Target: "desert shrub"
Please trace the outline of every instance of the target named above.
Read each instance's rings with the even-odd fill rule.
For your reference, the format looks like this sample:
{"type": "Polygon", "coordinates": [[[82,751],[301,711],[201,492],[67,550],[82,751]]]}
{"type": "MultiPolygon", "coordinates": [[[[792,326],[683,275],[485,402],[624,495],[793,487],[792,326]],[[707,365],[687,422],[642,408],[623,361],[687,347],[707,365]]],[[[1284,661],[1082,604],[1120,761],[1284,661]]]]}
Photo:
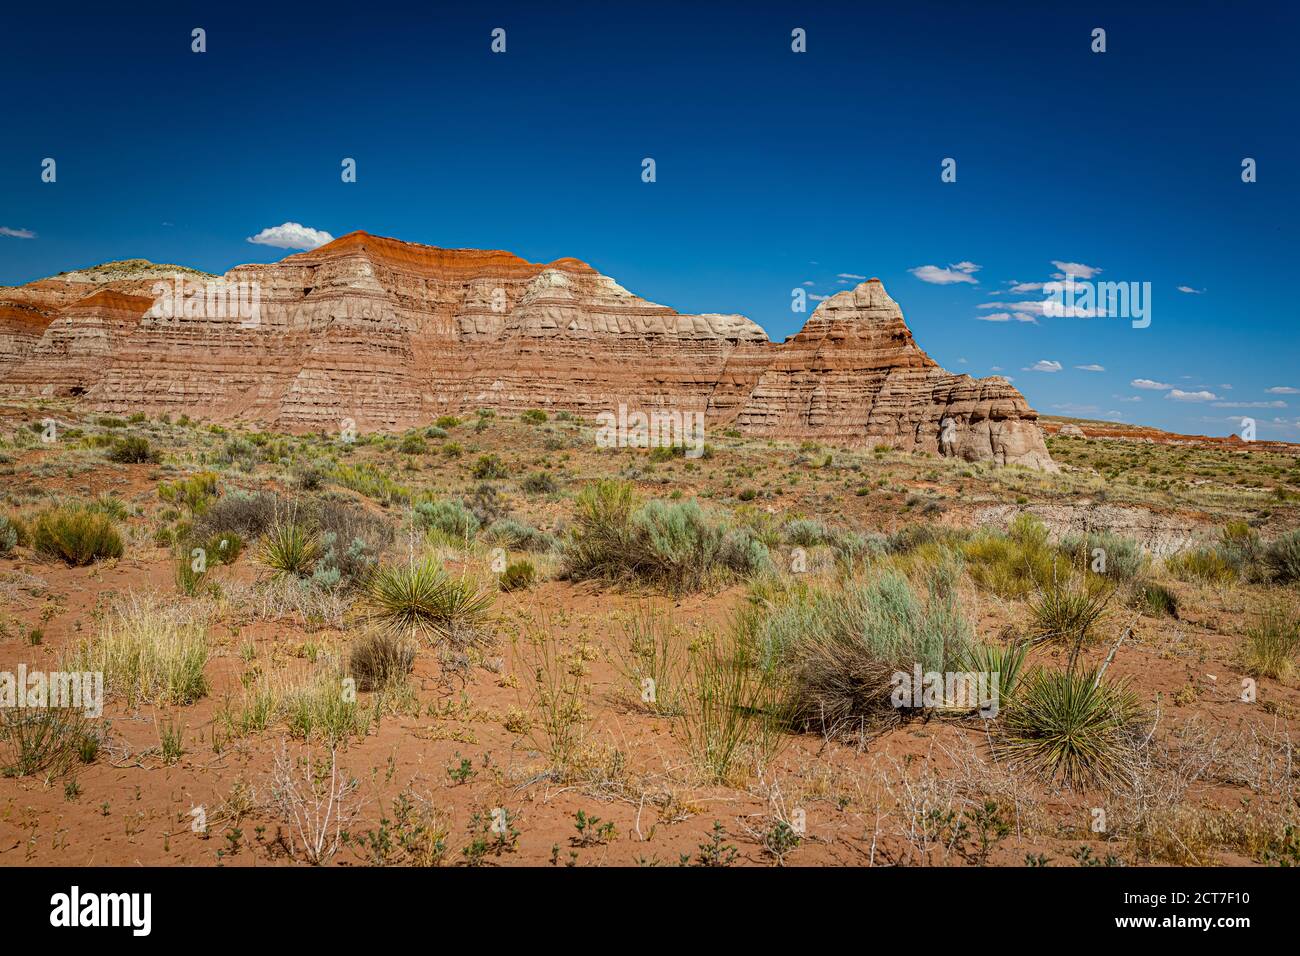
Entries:
{"type": "Polygon", "coordinates": [[[472,469],[472,476],[478,480],[485,480],[502,479],[508,477],[508,470],[499,457],[493,454],[479,456],[472,469]]]}
{"type": "Polygon", "coordinates": [[[1300,581],[1300,529],[1280,536],[1265,546],[1261,557],[1262,563],[1273,581],[1280,583],[1289,583],[1300,581]]]}
{"type": "Polygon", "coordinates": [[[883,541],[885,551],[890,555],[905,556],[926,545],[957,546],[969,538],[969,533],[959,529],[948,528],[932,524],[909,524],[885,537],[883,541]]]}
{"type": "Polygon", "coordinates": [[[329,471],[328,463],[317,460],[295,462],[291,470],[291,474],[294,482],[301,491],[315,491],[321,488],[328,477],[329,471]]]}
{"type": "Polygon", "coordinates": [[[229,531],[210,535],[206,538],[198,540],[193,546],[203,549],[205,563],[210,566],[234,564],[244,549],[244,540],[237,532],[229,531]]]}
{"type": "Polygon", "coordinates": [[[316,533],[304,524],[291,519],[283,519],[273,524],[259,541],[258,560],[278,575],[305,576],[311,573],[321,554],[320,540],[316,533]]]}
{"type": "Polygon", "coordinates": [[[190,705],[208,693],[208,683],[203,671],[209,655],[205,620],[187,609],[144,597],[132,596],[113,607],[102,623],[97,636],[79,645],[68,670],[103,671],[106,692],[123,696],[130,707],[142,702],[163,706],[190,705]]]}
{"type": "Polygon", "coordinates": [[[412,563],[380,566],[367,582],[363,604],[379,625],[393,633],[422,636],[436,643],[446,642],[456,649],[483,643],[487,612],[492,602],[491,594],[480,591],[471,579],[452,579],[438,562],[430,556],[412,563]]]}
{"type": "Polygon", "coordinates": [[[435,427],[448,431],[452,430],[461,424],[460,419],[454,416],[446,415],[436,419],[434,423],[435,427]]]}
{"type": "Polygon", "coordinates": [[[782,535],[787,544],[806,547],[813,547],[830,542],[831,536],[823,524],[818,521],[807,519],[795,519],[786,523],[782,530],[782,535]]]}
{"type": "Polygon", "coordinates": [[[924,598],[918,597],[906,577],[894,570],[885,570],[866,582],[852,582],[840,590],[792,590],[779,597],[774,610],[750,620],[754,643],[765,666],[787,673],[790,715],[797,726],[833,735],[857,735],[899,715],[891,700],[895,672],[911,673],[918,664],[924,673],[957,671],[972,649],[972,631],[956,603],[957,566],[948,564],[931,568],[926,575],[924,598]]]}
{"type": "Polygon", "coordinates": [[[409,433],[403,437],[401,444],[399,446],[399,452],[410,455],[420,455],[428,453],[428,447],[423,437],[416,433],[409,433]]]}
{"type": "Polygon", "coordinates": [[[499,585],[502,591],[507,592],[527,589],[535,583],[536,577],[536,569],[532,562],[527,560],[522,560],[515,562],[511,562],[499,578],[499,585]]]}
{"type": "Polygon", "coordinates": [[[413,508],[413,517],[418,526],[438,532],[455,541],[466,541],[472,538],[479,532],[480,520],[460,499],[442,499],[435,502],[420,502],[413,508]]]}
{"type": "Polygon", "coordinates": [[[1049,781],[1058,781],[1072,788],[1095,785],[1115,785],[1132,774],[1135,753],[1149,726],[1135,695],[1121,682],[1108,682],[1100,675],[1084,670],[1036,670],[1027,675],[1003,716],[1000,748],[1014,766],[1021,766],[1036,772],[1049,781]]]}
{"type": "Polygon", "coordinates": [[[40,512],[32,525],[32,542],[35,549],[43,554],[60,559],[73,566],[86,566],[102,558],[120,558],[124,552],[123,540],[108,515],[77,506],[62,506],[40,512]]]}
{"type": "Polygon", "coordinates": [[[628,683],[636,700],[653,713],[663,716],[681,716],[688,665],[687,637],[675,628],[667,611],[649,604],[641,604],[622,625],[622,643],[615,645],[615,666],[628,683]]]}
{"type": "Polygon", "coordinates": [[[130,507],[112,492],[106,492],[91,500],[86,503],[87,510],[104,515],[115,521],[125,520],[131,516],[132,512],[130,507]]]}
{"type": "Polygon", "coordinates": [[[1018,687],[1020,677],[1029,648],[1028,642],[1013,642],[1005,645],[976,643],[972,644],[962,665],[962,671],[997,676],[997,698],[1000,707],[1013,698],[1018,687]]]}
{"type": "Polygon", "coordinates": [[[529,424],[540,424],[545,423],[548,419],[547,413],[539,409],[531,409],[524,412],[520,415],[520,420],[529,424]]]}
{"type": "Polygon", "coordinates": [[[1247,629],[1246,640],[1241,650],[1242,667],[1252,676],[1286,680],[1295,672],[1297,655],[1300,651],[1300,623],[1294,611],[1279,602],[1264,609],[1247,629]]]}
{"type": "Polygon", "coordinates": [[[1059,549],[1066,558],[1072,560],[1075,567],[1091,569],[1096,561],[1098,548],[1104,553],[1104,573],[1107,577],[1121,581],[1133,580],[1144,571],[1149,557],[1136,541],[1110,532],[1090,532],[1086,535],[1068,535],[1062,538],[1059,549]]]}
{"type": "Polygon", "coordinates": [[[554,548],[556,540],[553,536],[515,519],[504,518],[493,523],[487,533],[491,540],[510,549],[541,553],[548,552],[554,548]]]}
{"type": "Polygon", "coordinates": [[[1005,534],[987,530],[979,532],[960,546],[972,580],[980,587],[1006,598],[1022,598],[1033,590],[1051,586],[1071,576],[1071,562],[1048,544],[1046,527],[1027,513],[1018,516],[1005,534]]]}
{"type": "Polygon", "coordinates": [[[388,472],[375,465],[366,462],[337,464],[330,475],[331,479],[342,486],[386,504],[395,504],[408,502],[412,496],[410,490],[393,479],[388,472]]]}
{"type": "Polygon", "coordinates": [[[0,556],[7,556],[19,542],[19,534],[17,526],[6,515],[0,515],[0,556]]]}
{"type": "Polygon", "coordinates": [[[415,648],[405,637],[389,632],[377,632],[364,635],[353,644],[349,653],[349,671],[356,682],[357,690],[370,691],[387,687],[404,679],[413,670],[416,653],[415,648]]]}
{"type": "Polygon", "coordinates": [[[528,494],[545,495],[556,494],[559,489],[558,481],[550,472],[538,471],[529,474],[521,483],[521,489],[528,494]]]}
{"type": "Polygon", "coordinates": [[[1237,577],[1250,580],[1258,576],[1263,553],[1258,532],[1243,521],[1234,521],[1226,524],[1221,533],[1217,548],[1220,558],[1233,569],[1237,577]]]}
{"type": "Polygon", "coordinates": [[[311,579],[315,585],[325,590],[355,587],[364,583],[378,564],[378,553],[359,536],[355,536],[345,546],[335,531],[326,531],[320,535],[320,556],[313,569],[311,579]]]}
{"type": "Polygon", "coordinates": [[[18,777],[39,774],[55,776],[67,771],[82,755],[97,750],[97,737],[83,711],[70,706],[31,708],[0,707],[0,773],[5,777],[18,777]]]}
{"type": "Polygon", "coordinates": [[[126,463],[133,464],[154,462],[158,460],[158,455],[151,448],[149,441],[142,436],[136,436],[132,435],[115,439],[106,453],[109,460],[119,463],[126,463]]]}
{"type": "Polygon", "coordinates": [[[1165,558],[1165,567],[1169,573],[1180,580],[1198,582],[1209,584],[1228,584],[1238,580],[1238,570],[1217,548],[1209,545],[1183,551],[1165,558]]]}
{"type": "Polygon", "coordinates": [[[696,590],[716,581],[748,577],[770,566],[770,557],[765,546],[743,527],[729,528],[723,522],[705,513],[696,502],[670,503],[654,500],[639,506],[630,483],[603,479],[585,487],[577,497],[577,526],[565,550],[565,573],[573,579],[642,580],[676,591],[696,590]]]}
{"type": "Polygon", "coordinates": [[[202,536],[212,536],[223,533],[237,533],[245,540],[256,539],[275,523],[281,504],[276,495],[266,492],[249,493],[235,488],[209,504],[196,520],[195,531],[202,536]]]}
{"type": "Polygon", "coordinates": [[[495,485],[487,482],[480,482],[465,501],[466,505],[477,518],[481,526],[487,526],[507,516],[509,509],[508,504],[495,485]]]}
{"type": "Polygon", "coordinates": [[[1129,592],[1129,604],[1144,613],[1157,617],[1165,616],[1178,618],[1178,603],[1176,595],[1165,586],[1149,580],[1139,580],[1134,582],[1129,592]]]}
{"type": "Polygon", "coordinates": [[[252,442],[242,437],[235,437],[227,441],[217,456],[217,462],[227,467],[234,466],[245,472],[251,472],[255,470],[261,459],[261,454],[257,446],[252,442]]]}
{"type": "Polygon", "coordinates": [[[160,500],[185,508],[193,515],[201,515],[219,495],[217,474],[210,472],[202,472],[174,482],[161,482],[157,490],[160,500]]]}

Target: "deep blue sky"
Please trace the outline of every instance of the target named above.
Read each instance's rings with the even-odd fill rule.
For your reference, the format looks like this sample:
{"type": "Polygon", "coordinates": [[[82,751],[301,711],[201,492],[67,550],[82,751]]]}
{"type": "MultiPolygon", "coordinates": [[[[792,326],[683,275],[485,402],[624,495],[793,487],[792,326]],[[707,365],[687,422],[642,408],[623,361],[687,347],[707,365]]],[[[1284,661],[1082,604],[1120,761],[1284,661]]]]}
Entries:
{"type": "Polygon", "coordinates": [[[6,102],[0,153],[0,227],[35,233],[31,239],[0,235],[0,283],[13,284],[100,261],[138,256],[221,272],[241,262],[275,260],[289,252],[246,242],[261,229],[292,220],[337,236],[356,228],[435,245],[508,249],[535,261],[578,256],[645,297],[687,312],[742,312],[780,341],[807,318],[789,310],[794,286],[821,296],[845,288],[839,274],[879,276],[901,306],[922,347],[949,369],[985,376],[1000,367],[1039,410],[1226,435],[1245,413],[1258,419],[1260,436],[1300,440],[1300,396],[1268,388],[1300,388],[1300,318],[1292,294],[1300,245],[1300,134],[1296,133],[1300,16],[1290,4],[1099,4],[999,3],[992,14],[969,4],[655,3],[312,5],[295,14],[276,4],[131,4],[78,11],[76,4],[10,6],[0,38],[6,102]],[[980,305],[1040,298],[1007,292],[1009,283],[1048,280],[1055,260],[1097,267],[1103,280],[1152,282],[1152,326],[1140,330],[1117,318],[979,321],[1010,309],[980,305]],[[976,262],[975,283],[927,284],[909,270],[976,262]],[[507,54],[489,53],[491,29],[507,29],[507,54]],[[341,158],[357,158],[358,183],[340,182],[341,158]],[[208,53],[190,53],[192,27],[207,29],[208,53]],[[58,183],[40,183],[42,158],[58,160],[58,183]],[[808,53],[790,52],[792,28],[807,29],[808,53]],[[1241,182],[1242,158],[1258,160],[1258,183],[1241,182]],[[1090,52],[1092,28],[1107,29],[1107,53],[1090,52]],[[957,159],[957,183],[940,182],[943,158],[957,159]],[[656,159],[658,182],[641,182],[642,157],[656,159]],[[1062,364],[1059,372],[1027,371],[1040,360],[1062,364]],[[1134,389],[1135,378],[1171,387],[1134,389]],[[1286,403],[1251,409],[1222,403],[1286,403]]]}

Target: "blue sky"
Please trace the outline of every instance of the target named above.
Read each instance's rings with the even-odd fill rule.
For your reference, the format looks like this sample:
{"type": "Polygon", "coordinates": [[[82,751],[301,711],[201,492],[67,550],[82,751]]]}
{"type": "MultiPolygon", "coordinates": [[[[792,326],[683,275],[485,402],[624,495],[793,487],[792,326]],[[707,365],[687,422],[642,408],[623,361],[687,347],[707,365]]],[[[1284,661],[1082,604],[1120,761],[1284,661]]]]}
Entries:
{"type": "Polygon", "coordinates": [[[1300,226],[1295,39],[1300,15],[1287,5],[1002,4],[994,14],[963,4],[707,4],[647,3],[420,5],[312,3],[306,14],[228,3],[8,9],[0,46],[6,68],[5,137],[0,143],[0,228],[0,278],[7,285],[110,259],[140,256],[220,272],[242,262],[275,260],[290,252],[246,240],[290,220],[337,236],[355,229],[438,245],[508,249],[535,261],[578,256],[641,295],[686,312],[743,312],[780,341],[805,320],[790,309],[792,288],[827,296],[868,275],[882,278],[925,350],[952,371],[1008,375],[1040,412],[1125,420],[1194,433],[1229,434],[1250,414],[1261,436],[1300,440],[1300,316],[1292,299],[1300,226]],[[1085,265],[1097,281],[1151,282],[1151,326],[1136,330],[1125,318],[1021,316],[1042,292],[1011,293],[1011,282],[1038,283],[1085,265]],[[57,183],[40,182],[42,158],[57,159],[57,183]],[[357,159],[357,183],[340,182],[342,158],[357,159]],[[192,28],[207,30],[207,53],[190,52],[192,28]],[[506,54],[490,53],[491,30],[506,29],[506,54]],[[793,28],[807,30],[807,53],[791,52],[793,28]],[[1257,182],[1242,183],[1242,158],[1257,160],[1257,182]],[[1106,28],[1106,53],[1091,52],[1093,27],[1106,28]],[[642,158],[655,158],[657,182],[641,182],[642,158]],[[957,182],[941,182],[941,161],[957,160],[957,182]]]}

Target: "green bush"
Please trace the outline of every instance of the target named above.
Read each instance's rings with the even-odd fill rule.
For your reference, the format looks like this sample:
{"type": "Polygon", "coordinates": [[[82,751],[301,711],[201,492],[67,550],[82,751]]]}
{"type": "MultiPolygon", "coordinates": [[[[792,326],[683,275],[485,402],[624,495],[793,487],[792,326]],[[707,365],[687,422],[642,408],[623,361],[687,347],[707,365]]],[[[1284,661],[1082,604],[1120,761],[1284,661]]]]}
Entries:
{"type": "Polygon", "coordinates": [[[1005,534],[987,530],[978,533],[960,546],[971,577],[978,586],[1006,598],[1021,598],[1035,590],[1047,587],[1069,578],[1072,572],[1070,561],[1047,543],[1047,529],[1036,519],[1026,513],[1018,516],[1005,534]]]}
{"type": "Polygon", "coordinates": [[[1229,584],[1238,580],[1239,574],[1237,567],[1221,553],[1217,547],[1204,546],[1175,554],[1165,558],[1165,569],[1176,578],[1186,581],[1195,581],[1208,584],[1229,584]]]}
{"type": "Polygon", "coordinates": [[[536,581],[536,570],[532,562],[527,560],[521,560],[516,562],[511,562],[499,578],[499,585],[502,591],[508,592],[530,588],[536,581]]]}
{"type": "Polygon", "coordinates": [[[547,413],[539,409],[531,409],[522,413],[520,416],[521,421],[530,424],[540,424],[545,423],[548,419],[547,413]]]}
{"type": "Polygon", "coordinates": [[[428,452],[428,446],[424,439],[419,434],[413,433],[405,435],[399,447],[401,453],[410,455],[425,454],[428,452]]]}
{"type": "Polygon", "coordinates": [[[434,427],[441,429],[445,431],[449,431],[455,428],[461,424],[461,420],[453,415],[442,416],[435,420],[434,427]]]}
{"type": "Polygon", "coordinates": [[[556,541],[553,536],[515,519],[503,518],[493,523],[488,530],[488,535],[493,541],[513,550],[523,550],[538,553],[548,552],[555,547],[556,541]]]}
{"type": "Polygon", "coordinates": [[[1091,570],[1099,557],[1104,557],[1104,574],[1109,578],[1125,582],[1133,580],[1144,571],[1148,563],[1148,556],[1136,541],[1110,532],[1090,532],[1086,536],[1070,535],[1063,537],[1059,550],[1068,559],[1072,560],[1076,568],[1091,570]],[[1096,554],[1099,549],[1104,553],[1100,556],[1096,554]]]}
{"type": "Polygon", "coordinates": [[[504,464],[499,457],[493,454],[479,456],[472,469],[472,476],[478,480],[502,479],[508,477],[508,472],[504,464]]]}
{"type": "Polygon", "coordinates": [[[782,535],[788,544],[807,548],[827,543],[831,540],[831,536],[824,525],[819,521],[807,519],[796,519],[787,522],[782,530],[782,535]]]}
{"type": "Polygon", "coordinates": [[[19,542],[19,534],[18,529],[8,516],[0,515],[0,556],[7,556],[19,542]]]}
{"type": "Polygon", "coordinates": [[[1300,580],[1300,529],[1283,535],[1268,543],[1263,550],[1262,561],[1272,580],[1279,583],[1292,583],[1300,580]]]}
{"type": "Polygon", "coordinates": [[[451,539],[459,541],[467,541],[477,534],[481,525],[479,518],[459,499],[443,499],[435,502],[419,502],[413,509],[413,518],[419,526],[439,532],[451,539]]]}
{"type": "Polygon", "coordinates": [[[521,483],[521,489],[528,494],[546,495],[555,494],[559,489],[559,484],[551,473],[543,471],[538,471],[529,474],[521,483]]]}
{"type": "Polygon", "coordinates": [[[1297,619],[1294,611],[1279,603],[1265,609],[1249,627],[1241,653],[1242,667],[1253,676],[1287,680],[1295,673],[1297,655],[1300,651],[1300,623],[1297,619]]]}
{"type": "Polygon", "coordinates": [[[106,454],[110,460],[119,463],[128,463],[132,464],[154,462],[158,460],[158,456],[151,448],[149,441],[141,436],[129,436],[115,439],[106,454]]]}
{"type": "Polygon", "coordinates": [[[123,540],[108,515],[77,506],[62,506],[47,510],[38,515],[33,525],[32,540],[34,548],[41,553],[60,559],[73,566],[86,566],[102,558],[120,558],[124,552],[123,540]]]}
{"type": "Polygon", "coordinates": [[[1130,604],[1144,613],[1157,617],[1165,616],[1178,618],[1178,603],[1176,595],[1165,586],[1149,580],[1140,580],[1133,583],[1130,593],[1130,604]]]}

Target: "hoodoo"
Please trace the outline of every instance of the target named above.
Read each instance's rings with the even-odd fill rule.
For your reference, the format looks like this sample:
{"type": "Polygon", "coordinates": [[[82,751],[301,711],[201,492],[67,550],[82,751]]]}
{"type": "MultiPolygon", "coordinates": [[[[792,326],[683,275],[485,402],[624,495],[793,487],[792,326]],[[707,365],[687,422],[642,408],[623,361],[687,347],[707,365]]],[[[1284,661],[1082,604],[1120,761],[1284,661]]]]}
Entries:
{"type": "Polygon", "coordinates": [[[397,430],[427,423],[439,415],[476,410],[566,409],[590,417],[619,408],[703,412],[707,427],[727,426],[753,436],[894,447],[1055,471],[1032,409],[1008,380],[949,374],[917,346],[897,304],[875,278],[822,301],[799,333],[784,343],[772,343],[759,325],[740,315],[685,315],[638,297],[580,260],[566,258],[539,265],[502,251],[443,249],[356,232],[274,264],[238,266],[220,278],[137,260],[0,290],[0,393],[33,396],[78,395],[97,410],[204,413],[207,418],[295,430],[337,428],[343,418],[366,430],[397,430]],[[179,272],[184,280],[257,290],[257,312],[155,308],[149,289],[179,272]]]}

